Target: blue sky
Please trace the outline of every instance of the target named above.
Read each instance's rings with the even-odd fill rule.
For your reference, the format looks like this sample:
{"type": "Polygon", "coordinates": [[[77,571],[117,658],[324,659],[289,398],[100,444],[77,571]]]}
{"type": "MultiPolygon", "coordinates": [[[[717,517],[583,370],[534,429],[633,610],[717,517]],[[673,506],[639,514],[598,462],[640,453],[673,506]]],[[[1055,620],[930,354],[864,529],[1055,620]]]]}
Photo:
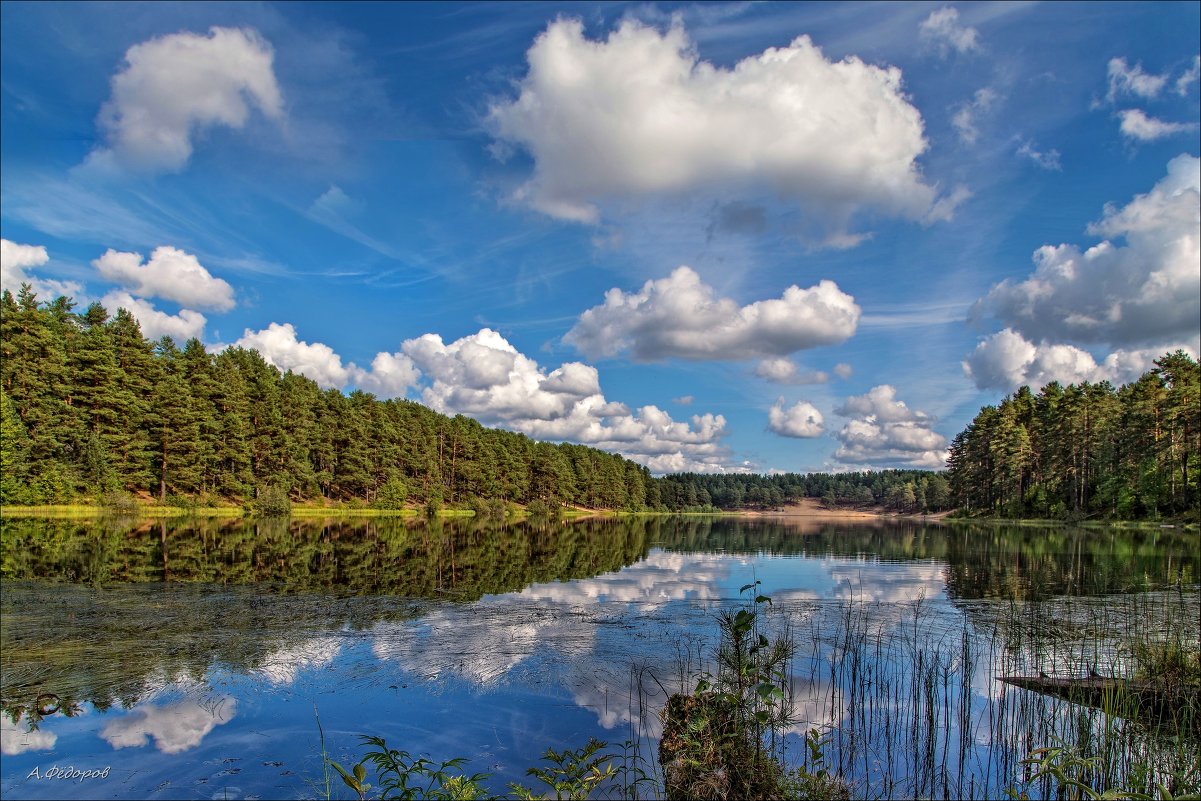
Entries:
{"type": "Polygon", "coordinates": [[[148,335],[258,348],[269,361],[329,386],[411,399],[545,439],[577,441],[624,453],[655,470],[826,470],[941,465],[947,443],[981,408],[1027,382],[1133,379],[1167,349],[1199,350],[1198,3],[798,4],[66,4],[9,2],[1,5],[3,285],[133,310],[148,335]]]}

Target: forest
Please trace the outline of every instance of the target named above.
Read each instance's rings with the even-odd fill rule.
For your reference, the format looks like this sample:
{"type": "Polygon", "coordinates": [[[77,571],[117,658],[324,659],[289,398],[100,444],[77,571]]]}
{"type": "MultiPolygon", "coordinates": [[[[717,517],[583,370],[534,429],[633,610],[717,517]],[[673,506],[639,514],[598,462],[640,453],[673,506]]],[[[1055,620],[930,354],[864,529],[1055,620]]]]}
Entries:
{"type": "Polygon", "coordinates": [[[1182,517],[1197,521],[1199,504],[1198,486],[1201,457],[1201,373],[1197,362],[1181,350],[1161,357],[1138,380],[1116,389],[1107,382],[1064,385],[1052,381],[1036,393],[1024,386],[997,405],[984,407],[951,444],[947,470],[954,503],[964,514],[1065,519],[1103,518],[1132,519],[1182,517]]]}
{"type": "Polygon", "coordinates": [[[1165,355],[1140,380],[1116,390],[1107,383],[1045,386],[1036,396],[1025,386],[995,407],[985,407],[951,445],[948,471],[884,470],[846,473],[678,474],[655,478],[645,468],[618,455],[578,444],[537,442],[521,434],[487,427],[466,416],[448,417],[413,401],[322,388],[303,375],[278,370],[255,351],[231,347],[212,354],[195,338],[180,347],[169,337],[151,343],[128,310],[111,315],[97,302],[81,312],[64,296],[42,304],[26,286],[15,297],[7,290],[0,299],[0,504],[49,504],[132,495],[182,507],[245,502],[273,492],[302,503],[333,501],[385,509],[416,507],[503,508],[507,502],[549,509],[567,504],[596,509],[691,511],[773,508],[809,496],[829,507],[879,508],[902,513],[933,513],[958,508],[963,514],[1066,518],[1096,515],[1129,519],[1197,514],[1199,445],[1198,364],[1183,352],[1165,355]]]}
{"type": "Polygon", "coordinates": [[[211,355],[196,338],[179,348],[169,337],[153,343],[144,338],[136,319],[123,308],[111,317],[99,303],[78,314],[65,297],[43,305],[25,288],[15,298],[7,290],[0,299],[0,389],[3,393],[0,503],[48,504],[119,493],[150,496],[163,503],[189,505],[247,501],[278,487],[296,500],[354,501],[377,507],[464,505],[472,499],[637,509],[660,505],[648,470],[622,457],[585,446],[536,442],[521,434],[486,428],[467,416],[446,417],[410,400],[379,400],[367,393],[323,390],[312,380],[270,365],[255,351],[232,347],[211,355]]]}

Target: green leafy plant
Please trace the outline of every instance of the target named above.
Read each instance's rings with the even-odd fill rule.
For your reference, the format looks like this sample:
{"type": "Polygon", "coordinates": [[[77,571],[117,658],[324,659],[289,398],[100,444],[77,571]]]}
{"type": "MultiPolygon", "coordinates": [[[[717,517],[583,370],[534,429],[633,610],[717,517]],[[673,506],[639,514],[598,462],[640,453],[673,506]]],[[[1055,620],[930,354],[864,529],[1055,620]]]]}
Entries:
{"type": "MultiPolygon", "coordinates": [[[[527,770],[527,775],[533,776],[553,791],[556,799],[576,801],[587,799],[595,788],[615,776],[617,770],[611,763],[615,756],[601,751],[608,746],[605,742],[590,738],[589,742],[580,749],[558,752],[549,747],[542,758],[551,765],[544,768],[532,767],[527,770]]],[[[542,798],[533,790],[512,782],[509,786],[519,800],[542,798]]]]}
{"type": "Polygon", "coordinates": [[[357,794],[360,800],[367,798],[367,791],[373,787],[367,781],[367,765],[373,767],[380,799],[434,799],[438,801],[468,801],[488,796],[482,784],[489,774],[479,773],[468,776],[461,771],[467,760],[462,757],[439,762],[413,756],[407,752],[389,748],[383,737],[364,735],[359,738],[366,745],[370,746],[361,760],[349,769],[327,758],[328,763],[342,779],[344,784],[357,794]]]}

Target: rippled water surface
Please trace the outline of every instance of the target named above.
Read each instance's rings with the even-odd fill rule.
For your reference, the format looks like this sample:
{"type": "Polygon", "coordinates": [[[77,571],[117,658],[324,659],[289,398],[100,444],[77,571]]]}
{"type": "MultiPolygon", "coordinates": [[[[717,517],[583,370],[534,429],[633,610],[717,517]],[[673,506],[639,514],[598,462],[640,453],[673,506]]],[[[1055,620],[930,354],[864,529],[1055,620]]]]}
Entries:
{"type": "Polygon", "coordinates": [[[995,796],[1017,779],[1025,747],[1067,720],[1089,728],[1097,716],[998,683],[1005,673],[1079,675],[1098,664],[1116,675],[1128,669],[1120,642],[1130,626],[1179,627],[1197,641],[1197,537],[1175,531],[826,524],[781,519],[632,518],[555,524],[385,521],[159,522],[3,520],[1,790],[5,798],[78,797],[325,797],[318,718],[331,757],[353,763],[360,733],[384,736],[391,746],[440,760],[463,755],[499,794],[549,748],[579,747],[592,736],[651,760],[665,693],[691,687],[713,655],[717,610],[740,603],[739,587],[757,580],[771,599],[769,626],[790,630],[799,645],[790,683],[798,720],[788,738],[786,754],[800,758],[799,737],[813,726],[829,733],[829,754],[859,796],[995,796]],[[57,774],[108,769],[107,775],[58,779],[57,774]]]}

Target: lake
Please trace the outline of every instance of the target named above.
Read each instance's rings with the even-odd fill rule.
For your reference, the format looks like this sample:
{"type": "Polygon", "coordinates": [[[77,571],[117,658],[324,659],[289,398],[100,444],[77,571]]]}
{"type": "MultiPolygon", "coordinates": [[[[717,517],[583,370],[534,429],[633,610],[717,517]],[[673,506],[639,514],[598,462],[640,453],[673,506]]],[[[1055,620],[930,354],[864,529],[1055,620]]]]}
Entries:
{"type": "MultiPolygon", "coordinates": [[[[1168,738],[1153,727],[1001,684],[1001,675],[1130,675],[1129,637],[1174,637],[1195,646],[1200,635],[1198,535],[1180,530],[923,524],[915,522],[826,523],[784,518],[637,517],[563,522],[486,523],[473,520],[57,521],[2,519],[2,793],[5,798],[180,798],[327,797],[321,749],[344,764],[356,762],[361,734],[382,735],[391,747],[441,760],[465,756],[495,794],[526,777],[547,748],[578,748],[595,736],[632,764],[651,771],[666,693],[689,690],[713,663],[718,611],[747,603],[739,588],[759,580],[767,626],[790,633],[797,645],[789,686],[797,720],[784,739],[786,759],[804,759],[803,736],[813,727],[824,733],[828,761],[846,777],[856,797],[996,797],[1022,779],[1027,752],[1064,736],[1106,759],[1106,770],[1168,769],[1196,759],[1196,744],[1168,738]]],[[[332,798],[351,793],[333,776],[332,798]]]]}

